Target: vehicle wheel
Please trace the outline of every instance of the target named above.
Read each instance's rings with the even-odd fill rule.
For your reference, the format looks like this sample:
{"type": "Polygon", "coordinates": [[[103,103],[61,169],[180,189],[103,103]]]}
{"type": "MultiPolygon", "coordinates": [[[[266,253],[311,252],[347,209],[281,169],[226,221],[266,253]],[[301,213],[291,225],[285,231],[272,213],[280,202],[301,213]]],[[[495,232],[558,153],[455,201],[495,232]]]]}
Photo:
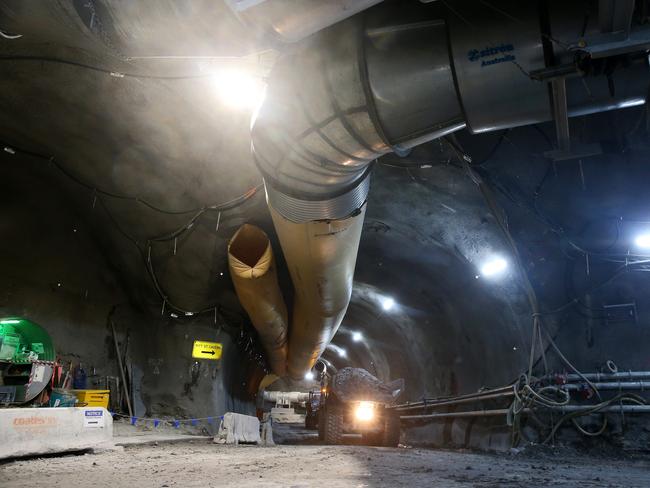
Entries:
{"type": "Polygon", "coordinates": [[[399,444],[401,429],[400,418],[397,412],[389,411],[385,419],[385,428],[383,434],[383,445],[387,447],[397,447],[399,444]]]}
{"type": "Polygon", "coordinates": [[[366,433],[362,434],[362,444],[369,446],[379,446],[383,445],[383,432],[378,433],[366,433]]]}
{"type": "Polygon", "coordinates": [[[306,429],[311,430],[318,430],[319,426],[318,422],[318,418],[317,414],[311,413],[306,415],[305,420],[305,425],[306,429]]]}
{"type": "Polygon", "coordinates": [[[318,420],[318,435],[319,441],[323,441],[324,439],[325,426],[324,419],[325,418],[324,407],[323,408],[319,409],[318,420]]]}
{"type": "Polygon", "coordinates": [[[325,407],[320,413],[323,418],[323,441],[327,444],[336,445],[341,443],[343,436],[343,413],[338,409],[325,407]]]}

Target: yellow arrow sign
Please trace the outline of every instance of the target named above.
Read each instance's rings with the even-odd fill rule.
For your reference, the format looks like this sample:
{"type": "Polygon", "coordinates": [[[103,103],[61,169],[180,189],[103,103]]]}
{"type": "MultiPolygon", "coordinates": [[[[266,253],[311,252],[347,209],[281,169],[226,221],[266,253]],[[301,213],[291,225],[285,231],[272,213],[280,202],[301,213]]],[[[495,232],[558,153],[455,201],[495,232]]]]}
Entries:
{"type": "Polygon", "coordinates": [[[201,341],[194,341],[193,345],[192,356],[193,358],[206,359],[217,360],[221,358],[222,354],[222,344],[220,343],[201,341]]]}

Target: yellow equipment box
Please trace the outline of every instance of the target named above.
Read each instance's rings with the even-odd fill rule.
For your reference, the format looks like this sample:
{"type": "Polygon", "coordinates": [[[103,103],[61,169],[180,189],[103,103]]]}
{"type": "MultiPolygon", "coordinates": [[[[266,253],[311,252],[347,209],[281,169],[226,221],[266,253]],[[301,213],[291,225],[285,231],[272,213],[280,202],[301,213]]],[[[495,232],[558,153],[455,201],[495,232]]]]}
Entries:
{"type": "Polygon", "coordinates": [[[109,398],[110,390],[72,390],[72,393],[76,396],[78,401],[77,406],[101,407],[108,408],[109,402],[109,398]]]}

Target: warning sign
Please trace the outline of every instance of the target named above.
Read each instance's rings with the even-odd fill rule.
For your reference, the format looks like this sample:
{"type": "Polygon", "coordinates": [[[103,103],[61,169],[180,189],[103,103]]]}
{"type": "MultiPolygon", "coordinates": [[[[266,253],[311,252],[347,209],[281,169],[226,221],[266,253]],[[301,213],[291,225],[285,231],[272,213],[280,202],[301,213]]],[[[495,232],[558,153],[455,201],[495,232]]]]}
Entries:
{"type": "Polygon", "coordinates": [[[211,359],[216,360],[221,358],[222,354],[222,344],[220,343],[201,341],[194,341],[193,345],[192,356],[193,358],[206,359],[211,359]]]}
{"type": "Polygon", "coordinates": [[[84,427],[89,428],[104,428],[104,421],[103,410],[86,410],[84,413],[84,427]]]}

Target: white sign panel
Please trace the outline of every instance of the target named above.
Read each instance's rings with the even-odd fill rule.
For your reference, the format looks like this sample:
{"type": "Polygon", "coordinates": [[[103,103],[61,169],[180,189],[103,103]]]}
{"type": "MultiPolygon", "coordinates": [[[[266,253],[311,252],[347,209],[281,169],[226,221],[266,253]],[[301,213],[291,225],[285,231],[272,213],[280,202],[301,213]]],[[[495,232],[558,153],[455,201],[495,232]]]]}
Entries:
{"type": "Polygon", "coordinates": [[[84,427],[89,428],[104,428],[104,419],[103,410],[86,410],[84,413],[84,427]]]}

